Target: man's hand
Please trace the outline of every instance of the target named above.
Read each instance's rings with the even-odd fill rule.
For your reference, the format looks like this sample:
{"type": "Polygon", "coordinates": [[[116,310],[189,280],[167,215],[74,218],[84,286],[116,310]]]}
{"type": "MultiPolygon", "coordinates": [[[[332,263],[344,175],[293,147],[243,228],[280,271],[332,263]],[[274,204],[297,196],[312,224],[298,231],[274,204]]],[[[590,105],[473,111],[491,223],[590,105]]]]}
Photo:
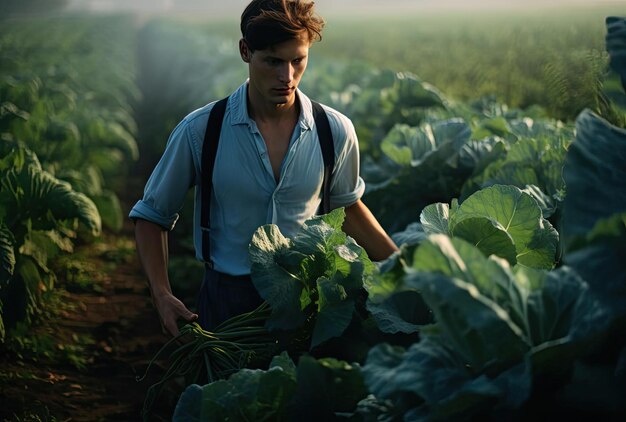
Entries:
{"type": "Polygon", "coordinates": [[[171,294],[166,294],[159,297],[154,297],[154,303],[159,314],[164,332],[173,336],[177,336],[179,333],[177,322],[180,319],[190,322],[194,321],[198,318],[197,314],[193,313],[177,298],[171,294]]]}

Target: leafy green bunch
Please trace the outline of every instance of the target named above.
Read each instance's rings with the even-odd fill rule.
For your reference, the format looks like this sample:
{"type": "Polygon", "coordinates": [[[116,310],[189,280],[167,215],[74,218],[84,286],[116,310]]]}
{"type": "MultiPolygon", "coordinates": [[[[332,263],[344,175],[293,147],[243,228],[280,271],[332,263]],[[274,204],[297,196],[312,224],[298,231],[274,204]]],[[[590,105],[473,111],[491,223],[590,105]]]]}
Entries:
{"type": "Polygon", "coordinates": [[[250,247],[250,258],[252,262],[252,280],[262,298],[270,305],[272,312],[266,325],[269,330],[305,330],[304,337],[311,337],[310,347],[314,348],[327,340],[341,335],[351,323],[357,304],[364,294],[363,281],[373,273],[374,266],[362,248],[351,238],[341,231],[346,212],[342,209],[337,209],[328,214],[307,220],[292,240],[284,237],[276,225],[266,225],[259,228],[254,235],[250,247]]]}

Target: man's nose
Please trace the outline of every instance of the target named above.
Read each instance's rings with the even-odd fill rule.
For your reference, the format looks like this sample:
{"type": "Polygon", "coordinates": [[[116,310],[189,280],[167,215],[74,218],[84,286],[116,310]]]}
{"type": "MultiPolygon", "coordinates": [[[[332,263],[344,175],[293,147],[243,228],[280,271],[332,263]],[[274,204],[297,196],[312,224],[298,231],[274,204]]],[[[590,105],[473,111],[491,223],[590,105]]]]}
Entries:
{"type": "Polygon", "coordinates": [[[279,78],[280,82],[285,83],[290,83],[293,81],[294,73],[295,70],[293,65],[290,63],[285,63],[284,65],[280,67],[279,74],[279,78]]]}

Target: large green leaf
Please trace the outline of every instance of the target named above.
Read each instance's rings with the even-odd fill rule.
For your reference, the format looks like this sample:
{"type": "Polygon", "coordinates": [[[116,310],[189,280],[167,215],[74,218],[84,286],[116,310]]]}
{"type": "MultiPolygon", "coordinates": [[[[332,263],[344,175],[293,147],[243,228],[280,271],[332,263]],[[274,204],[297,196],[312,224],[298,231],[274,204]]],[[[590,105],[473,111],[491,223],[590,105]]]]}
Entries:
{"type": "Polygon", "coordinates": [[[461,220],[455,225],[453,235],[463,239],[473,244],[480,249],[485,256],[496,255],[505,259],[512,265],[517,264],[517,254],[514,241],[511,236],[498,221],[484,216],[478,216],[474,217],[468,217],[461,220]]]}
{"type": "Polygon", "coordinates": [[[289,413],[289,420],[309,420],[314,421],[335,420],[336,413],[353,411],[359,401],[365,397],[368,393],[358,364],[351,364],[331,358],[326,358],[317,360],[309,356],[302,356],[298,362],[297,373],[297,389],[290,404],[289,413]]]}
{"type": "Polygon", "coordinates": [[[444,235],[431,235],[415,252],[412,269],[421,272],[437,273],[466,282],[477,288],[480,294],[498,304],[498,306],[505,310],[516,326],[523,330],[523,338],[527,337],[526,300],[530,288],[525,284],[517,282],[506,261],[495,258],[487,258],[478,248],[459,238],[450,238],[444,235]]]}
{"type": "Polygon", "coordinates": [[[422,224],[415,222],[409,224],[403,231],[397,232],[391,236],[393,241],[399,246],[405,245],[408,247],[417,245],[427,237],[422,224]]]}
{"type": "MultiPolygon", "coordinates": [[[[391,160],[400,165],[408,165],[411,163],[412,155],[411,145],[418,142],[417,133],[416,129],[404,124],[396,124],[389,132],[383,140],[381,144],[381,149],[391,160]]],[[[434,149],[434,145],[428,145],[428,150],[434,149]]]]}
{"type": "Polygon", "coordinates": [[[588,286],[571,268],[563,267],[555,271],[545,272],[539,280],[540,284],[528,297],[528,316],[531,342],[534,347],[551,341],[565,338],[575,341],[591,338],[607,328],[606,309],[590,294],[588,286]]]}
{"type": "Polygon", "coordinates": [[[232,420],[269,420],[282,421],[286,420],[287,406],[295,391],[296,385],[296,375],[292,365],[285,367],[284,363],[287,358],[284,356],[277,361],[276,357],[267,371],[243,369],[233,375],[227,380],[220,380],[204,386],[192,385],[185,390],[179,399],[173,417],[173,421],[184,422],[202,422],[232,420]]]}
{"type": "MultiPolygon", "coordinates": [[[[364,285],[368,293],[367,308],[373,317],[379,329],[386,333],[416,333],[421,326],[432,322],[432,313],[425,303],[417,290],[406,285],[404,281],[406,263],[401,253],[397,252],[384,261],[378,263],[378,270],[370,277],[366,281],[364,285]]],[[[401,252],[406,252],[403,246],[401,252]]]]}
{"type": "Polygon", "coordinates": [[[376,397],[393,401],[397,412],[412,418],[428,420],[447,420],[467,417],[491,404],[498,402],[500,408],[516,409],[529,397],[531,382],[530,366],[526,360],[494,377],[488,377],[484,375],[473,376],[467,369],[459,353],[449,346],[439,335],[428,333],[420,342],[413,345],[405,352],[401,349],[384,344],[372,348],[363,369],[363,374],[369,389],[376,397]]]}
{"type": "Polygon", "coordinates": [[[574,268],[590,286],[594,293],[601,297],[604,303],[611,308],[616,316],[626,316],[626,271],[625,267],[626,257],[626,213],[620,213],[606,219],[598,221],[595,228],[586,236],[584,244],[574,251],[568,252],[563,261],[574,268]]]}
{"type": "Polygon", "coordinates": [[[250,246],[250,258],[252,262],[251,272],[254,285],[262,298],[269,303],[273,311],[272,316],[268,321],[267,325],[269,329],[292,329],[302,324],[306,317],[302,312],[300,304],[300,297],[304,287],[301,281],[293,274],[285,270],[278,262],[281,256],[285,255],[292,242],[283,236],[276,225],[265,225],[258,229],[253,236],[250,246]]]}
{"type": "Polygon", "coordinates": [[[312,336],[311,347],[314,347],[331,338],[336,337],[342,334],[351,322],[355,306],[354,301],[349,299],[345,289],[339,284],[331,282],[328,278],[321,277],[317,280],[318,302],[318,308],[317,319],[312,336]]]}
{"type": "Polygon", "coordinates": [[[57,229],[58,225],[57,220],[77,219],[87,227],[93,235],[98,235],[101,230],[101,220],[97,209],[93,202],[84,195],[73,190],[69,184],[61,181],[36,166],[31,164],[8,172],[1,180],[3,190],[13,193],[9,207],[14,213],[6,218],[9,224],[32,218],[33,228],[44,230],[57,229]]]}
{"type": "MultiPolygon", "coordinates": [[[[534,199],[514,186],[496,185],[477,192],[464,201],[459,208],[450,218],[449,226],[451,235],[455,236],[458,228],[466,236],[470,237],[471,229],[460,224],[467,218],[485,217],[494,221],[494,227],[506,232],[514,242],[517,262],[526,266],[549,269],[553,267],[558,243],[558,234],[547,221],[543,218],[541,210],[534,199]]],[[[477,220],[477,234],[473,236],[477,238],[468,240],[473,241],[488,237],[490,233],[486,230],[487,226],[477,220]]],[[[499,236],[491,239],[501,244],[503,238],[499,236]]],[[[497,250],[497,245],[488,247],[489,250],[497,250]]]]}
{"type": "Polygon", "coordinates": [[[332,211],[328,214],[311,218],[304,223],[302,228],[293,239],[294,249],[303,254],[322,254],[322,256],[332,252],[334,246],[344,243],[347,237],[341,230],[342,225],[345,218],[345,212],[343,208],[339,208],[332,211]]]}
{"type": "Polygon", "coordinates": [[[448,204],[436,203],[428,206],[423,209],[420,215],[420,220],[423,230],[426,234],[449,234],[449,226],[450,210],[448,204]]]}
{"type": "Polygon", "coordinates": [[[591,231],[599,220],[607,218],[616,213],[626,212],[626,134],[626,130],[615,127],[589,110],[584,110],[576,120],[576,138],[570,147],[565,161],[564,174],[568,192],[564,202],[563,222],[562,233],[568,243],[575,237],[584,236],[591,231]]]}
{"type": "Polygon", "coordinates": [[[119,232],[122,228],[124,220],[124,217],[121,204],[117,196],[113,191],[105,190],[100,194],[92,197],[92,199],[97,208],[102,220],[102,224],[115,232],[119,232]]]}
{"type": "Polygon", "coordinates": [[[426,303],[433,310],[437,323],[441,328],[442,334],[460,354],[472,373],[481,373],[496,374],[520,361],[529,350],[530,346],[525,340],[524,332],[512,320],[507,312],[495,302],[482,295],[474,285],[458,279],[432,273],[417,272],[409,277],[409,282],[419,288],[426,303]]]}

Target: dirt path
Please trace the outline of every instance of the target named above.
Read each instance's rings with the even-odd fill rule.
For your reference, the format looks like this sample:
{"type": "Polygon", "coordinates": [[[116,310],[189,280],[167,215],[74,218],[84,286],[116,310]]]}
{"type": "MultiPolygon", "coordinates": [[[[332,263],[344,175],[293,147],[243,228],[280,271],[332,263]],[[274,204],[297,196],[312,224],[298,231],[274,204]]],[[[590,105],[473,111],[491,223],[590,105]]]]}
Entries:
{"type": "MultiPolygon", "coordinates": [[[[72,347],[73,340],[87,336],[93,340],[83,355],[88,361],[83,372],[68,364],[54,364],[44,356],[37,357],[38,362],[13,356],[0,356],[0,420],[23,421],[140,421],[140,413],[146,391],[154,377],[140,383],[136,381],[136,376],[143,374],[150,359],[166,340],[161,331],[157,315],[152,306],[146,282],[134,253],[131,227],[126,227],[121,236],[104,236],[103,242],[78,248],[75,252],[77,259],[85,260],[89,266],[84,275],[94,278],[95,291],[63,292],[62,300],[69,308],[61,313],[57,320],[37,329],[47,331],[58,343],[57,347],[72,347]],[[127,251],[119,254],[121,244],[127,251]]],[[[158,412],[164,420],[169,420],[175,399],[172,395],[160,400],[158,412]]],[[[155,416],[151,420],[161,419],[155,416]]]]}

